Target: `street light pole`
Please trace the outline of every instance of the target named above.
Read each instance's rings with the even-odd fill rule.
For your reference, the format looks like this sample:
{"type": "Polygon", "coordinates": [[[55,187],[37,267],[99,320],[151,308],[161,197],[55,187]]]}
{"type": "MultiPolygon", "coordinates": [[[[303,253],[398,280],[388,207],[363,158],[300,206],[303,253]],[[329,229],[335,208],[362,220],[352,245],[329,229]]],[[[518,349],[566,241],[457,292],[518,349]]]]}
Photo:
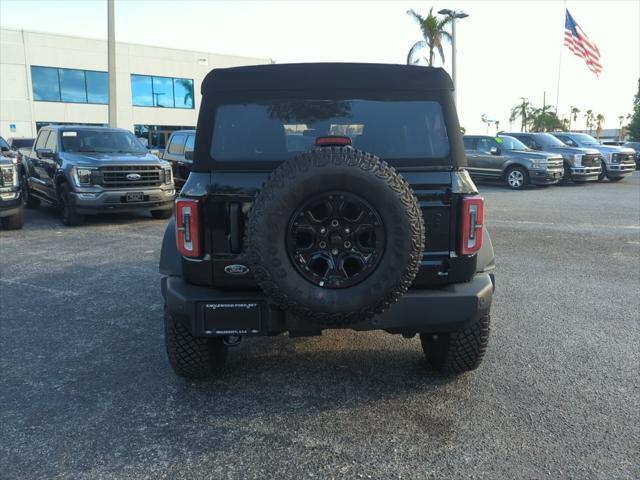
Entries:
{"type": "Polygon", "coordinates": [[[109,92],[108,115],[108,119],[109,127],[113,128],[117,127],[117,113],[116,90],[116,60],[115,29],[114,6],[115,0],[107,0],[108,6],[108,76],[109,92]]]}
{"type": "Polygon", "coordinates": [[[448,9],[442,9],[437,13],[451,17],[452,32],[451,36],[452,52],[452,69],[453,93],[454,103],[458,104],[457,103],[457,65],[456,34],[456,19],[462,19],[468,17],[468,14],[461,11],[457,11],[448,9]]]}

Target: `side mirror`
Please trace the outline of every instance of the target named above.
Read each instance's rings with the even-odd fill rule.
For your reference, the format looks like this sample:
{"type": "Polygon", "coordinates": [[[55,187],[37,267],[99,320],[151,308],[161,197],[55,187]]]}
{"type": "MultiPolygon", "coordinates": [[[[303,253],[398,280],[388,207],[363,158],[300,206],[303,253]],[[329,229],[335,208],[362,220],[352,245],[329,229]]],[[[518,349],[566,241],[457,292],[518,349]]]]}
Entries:
{"type": "Polygon", "coordinates": [[[491,147],[490,149],[490,153],[493,155],[498,155],[500,154],[500,150],[496,147],[491,147]]]}
{"type": "Polygon", "coordinates": [[[185,150],[184,155],[185,160],[189,160],[192,161],[193,159],[193,151],[186,151],[185,150]]]}
{"type": "Polygon", "coordinates": [[[11,149],[9,147],[5,146],[1,146],[0,149],[0,151],[5,152],[11,151],[11,149]]]}
{"type": "Polygon", "coordinates": [[[43,149],[38,149],[37,148],[36,153],[39,158],[53,158],[54,156],[54,152],[50,149],[45,148],[43,149]]]}

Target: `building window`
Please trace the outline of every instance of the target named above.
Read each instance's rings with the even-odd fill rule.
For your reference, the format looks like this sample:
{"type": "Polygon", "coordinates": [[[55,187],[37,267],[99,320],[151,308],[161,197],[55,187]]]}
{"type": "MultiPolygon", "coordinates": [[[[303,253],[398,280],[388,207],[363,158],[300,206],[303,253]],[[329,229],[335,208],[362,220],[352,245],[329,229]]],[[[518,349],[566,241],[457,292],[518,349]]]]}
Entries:
{"type": "Polygon", "coordinates": [[[108,73],[105,72],[85,71],[87,99],[88,103],[108,104],[109,94],[108,77],[108,73]]]}
{"type": "Polygon", "coordinates": [[[33,90],[33,98],[37,101],[44,101],[76,103],[108,104],[108,74],[105,72],[89,71],[73,69],[32,66],[31,71],[33,90]]]}
{"type": "Polygon", "coordinates": [[[41,101],[60,101],[60,88],[57,69],[40,67],[31,67],[34,100],[41,101]]]}
{"type": "Polygon", "coordinates": [[[168,108],[179,108],[194,109],[193,80],[189,79],[138,75],[132,75],[131,76],[132,102],[134,106],[148,106],[168,108]]]}

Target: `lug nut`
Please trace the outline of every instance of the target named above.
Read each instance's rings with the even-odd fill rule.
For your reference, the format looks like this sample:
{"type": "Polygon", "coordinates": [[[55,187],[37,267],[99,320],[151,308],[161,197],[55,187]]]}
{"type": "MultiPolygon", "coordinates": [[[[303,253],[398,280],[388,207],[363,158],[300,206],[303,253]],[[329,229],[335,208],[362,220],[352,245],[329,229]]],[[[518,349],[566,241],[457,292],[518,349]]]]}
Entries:
{"type": "Polygon", "coordinates": [[[339,254],[338,249],[334,248],[333,250],[332,248],[332,253],[334,256],[338,254],[338,252],[339,254]]]}
{"type": "Polygon", "coordinates": [[[335,219],[331,221],[331,226],[336,227],[340,224],[339,223],[337,219],[336,221],[335,219]]]}
{"type": "Polygon", "coordinates": [[[321,227],[320,232],[322,235],[326,234],[326,229],[325,227],[321,227]]]}
{"type": "Polygon", "coordinates": [[[348,249],[351,248],[351,242],[347,241],[344,242],[344,247],[348,249]]]}
{"type": "Polygon", "coordinates": [[[351,230],[350,229],[349,227],[346,227],[345,230],[344,230],[346,234],[349,234],[351,230]]]}
{"type": "Polygon", "coordinates": [[[322,241],[320,242],[319,243],[319,247],[323,249],[326,247],[326,242],[322,241]]]}

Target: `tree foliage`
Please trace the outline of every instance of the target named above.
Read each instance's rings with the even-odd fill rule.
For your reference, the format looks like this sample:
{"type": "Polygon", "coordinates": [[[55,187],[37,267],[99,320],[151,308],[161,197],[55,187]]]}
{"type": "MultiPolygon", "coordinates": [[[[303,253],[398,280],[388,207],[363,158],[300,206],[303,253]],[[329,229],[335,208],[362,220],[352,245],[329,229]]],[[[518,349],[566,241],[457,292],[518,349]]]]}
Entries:
{"type": "Polygon", "coordinates": [[[451,21],[450,16],[440,17],[433,14],[433,7],[431,7],[426,17],[424,17],[412,9],[407,11],[407,14],[411,16],[418,24],[422,33],[423,39],[415,43],[408,52],[407,59],[407,64],[417,64],[420,59],[418,56],[419,51],[427,48],[429,53],[427,57],[421,57],[427,61],[429,66],[433,66],[434,62],[435,51],[437,50],[444,64],[444,58],[443,41],[451,42],[451,34],[445,29],[451,21]]]}
{"type": "Polygon", "coordinates": [[[626,128],[631,141],[640,141],[640,77],[638,83],[638,90],[634,98],[633,113],[630,122],[626,128]]]}

